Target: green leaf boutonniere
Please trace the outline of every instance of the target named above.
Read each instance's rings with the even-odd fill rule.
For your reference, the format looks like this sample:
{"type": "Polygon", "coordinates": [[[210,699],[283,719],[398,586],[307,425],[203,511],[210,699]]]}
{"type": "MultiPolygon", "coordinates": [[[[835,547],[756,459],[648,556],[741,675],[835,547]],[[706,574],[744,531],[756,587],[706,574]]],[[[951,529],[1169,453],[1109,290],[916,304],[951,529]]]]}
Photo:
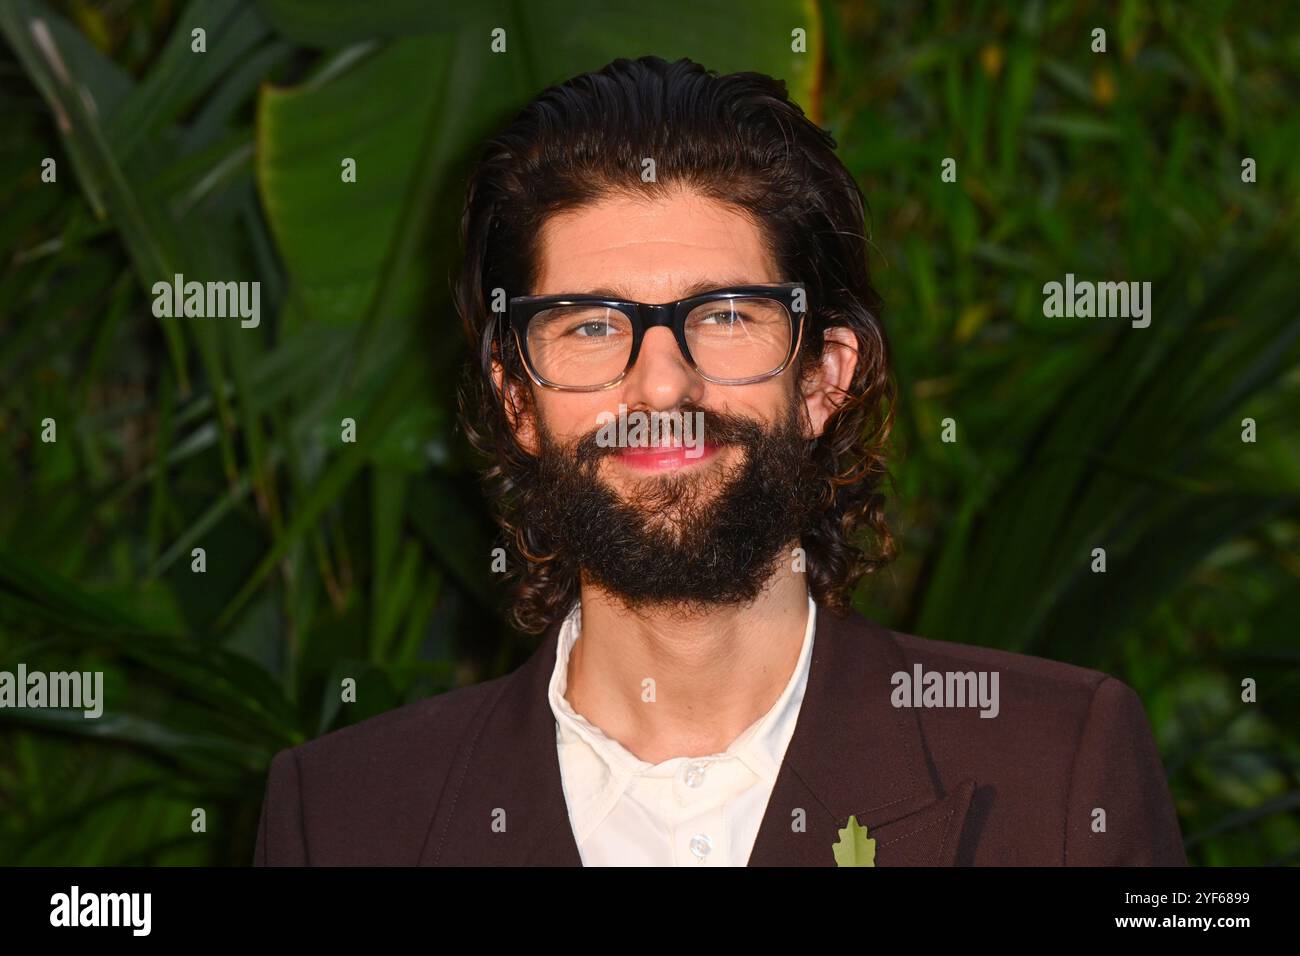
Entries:
{"type": "Polygon", "coordinates": [[[839,840],[832,847],[837,866],[841,867],[852,866],[874,867],[875,863],[876,840],[868,837],[868,828],[857,823],[855,816],[850,816],[847,827],[838,830],[839,840]]]}

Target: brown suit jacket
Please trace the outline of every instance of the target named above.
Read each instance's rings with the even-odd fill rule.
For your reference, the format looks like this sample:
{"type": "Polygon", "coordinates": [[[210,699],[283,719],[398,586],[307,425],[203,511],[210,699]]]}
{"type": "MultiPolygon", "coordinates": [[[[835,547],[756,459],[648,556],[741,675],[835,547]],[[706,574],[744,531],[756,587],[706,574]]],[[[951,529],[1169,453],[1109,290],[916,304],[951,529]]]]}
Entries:
{"type": "MultiPolygon", "coordinates": [[[[842,618],[820,608],[805,697],[748,865],[835,866],[832,847],[851,814],[876,838],[876,865],[1186,865],[1181,834],[1163,769],[1140,699],[1129,686],[1100,672],[1028,656],[894,633],[856,613],[842,618]],[[978,708],[895,708],[891,675],[919,663],[928,671],[998,671],[1000,710],[996,718],[981,718],[978,708]],[[1105,810],[1105,832],[1094,832],[1095,808],[1105,810]]],[[[582,865],[567,816],[556,748],[556,724],[546,696],[557,648],[558,625],[549,631],[529,661],[509,675],[408,705],[276,754],[271,764],[255,851],[256,865],[582,865]],[[505,832],[493,830],[499,809],[505,811],[505,832]]]]}

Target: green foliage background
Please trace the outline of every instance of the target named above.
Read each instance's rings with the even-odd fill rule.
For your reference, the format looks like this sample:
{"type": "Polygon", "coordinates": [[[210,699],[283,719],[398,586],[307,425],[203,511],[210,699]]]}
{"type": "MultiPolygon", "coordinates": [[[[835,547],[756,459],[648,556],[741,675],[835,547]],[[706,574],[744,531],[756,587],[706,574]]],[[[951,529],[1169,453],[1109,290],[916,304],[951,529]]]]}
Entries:
{"type": "Polygon", "coordinates": [[[901,389],[892,519],[903,543],[900,561],[857,595],[863,612],[898,630],[1045,655],[1111,672],[1139,690],[1158,736],[1193,863],[1295,863],[1300,853],[1300,230],[1300,33],[1294,6],[1169,2],[871,5],[800,2],[473,2],[290,0],[108,3],[0,1],[3,132],[0,155],[0,668],[104,669],[109,707],[98,722],[58,711],[0,710],[0,862],[21,864],[248,863],[267,765],[272,752],[417,698],[510,671],[535,645],[508,630],[488,563],[494,533],[453,415],[452,391],[465,350],[448,297],[463,176],[478,144],[542,87],[624,55],[690,56],[721,72],[754,68],[784,78],[806,111],[833,132],[872,204],[873,247],[901,389]],[[261,281],[263,323],[153,318],[149,288],[172,275],[261,281]],[[1153,323],[1042,317],[1042,284],[1065,276],[1155,283],[1153,323]],[[341,677],[358,678],[358,704],[338,704],[341,677]],[[1107,549],[1108,573],[1090,574],[1091,549],[1107,549]],[[339,443],[342,418],[357,420],[357,444],[339,443]],[[1240,702],[1242,678],[1258,681],[1258,704],[1240,702]],[[357,159],[357,183],[340,182],[341,158],[357,159]],[[941,160],[957,159],[957,184],[940,182],[941,160]],[[39,181],[44,157],[58,160],[57,183],[39,181]],[[492,28],[507,30],[507,53],[490,52],[492,28]],[[207,810],[207,833],[191,832],[191,808],[207,810]],[[955,419],[958,442],[938,441],[943,418],[955,419]],[[1244,156],[1257,160],[1258,182],[1240,181],[1244,156]],[[56,419],[58,443],[40,441],[42,419],[56,419]],[[193,547],[206,549],[207,573],[191,573],[193,547]],[[1096,26],[1107,29],[1107,53],[1089,49],[1096,26]],[[1241,442],[1244,417],[1256,419],[1259,441],[1241,442]],[[807,52],[791,52],[793,29],[806,30],[807,52]],[[190,50],[195,27],[206,30],[206,54],[190,50]]]}

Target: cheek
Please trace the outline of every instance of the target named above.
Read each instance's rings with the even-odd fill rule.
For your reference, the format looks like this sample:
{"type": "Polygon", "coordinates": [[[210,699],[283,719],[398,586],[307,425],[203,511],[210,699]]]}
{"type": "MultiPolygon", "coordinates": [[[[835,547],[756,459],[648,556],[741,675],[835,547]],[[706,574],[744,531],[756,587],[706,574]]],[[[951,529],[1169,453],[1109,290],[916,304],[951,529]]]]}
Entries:
{"type": "Polygon", "coordinates": [[[791,375],[782,375],[775,379],[748,386],[716,386],[707,393],[702,403],[705,407],[709,407],[755,419],[771,425],[786,418],[793,402],[803,402],[802,397],[797,395],[797,384],[791,375]]]}
{"type": "Polygon", "coordinates": [[[617,415],[618,399],[611,399],[607,393],[573,393],[569,394],[548,392],[539,396],[538,405],[547,432],[567,443],[579,438],[599,427],[598,417],[604,411],[617,415]]]}

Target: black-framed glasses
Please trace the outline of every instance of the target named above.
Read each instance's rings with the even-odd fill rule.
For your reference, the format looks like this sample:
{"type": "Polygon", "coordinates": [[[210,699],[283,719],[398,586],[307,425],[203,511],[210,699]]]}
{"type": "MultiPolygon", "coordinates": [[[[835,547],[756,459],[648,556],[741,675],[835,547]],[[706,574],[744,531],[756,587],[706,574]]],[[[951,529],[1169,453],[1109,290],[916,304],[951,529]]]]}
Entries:
{"type": "Polygon", "coordinates": [[[509,320],[529,374],[542,387],[571,391],[597,391],[622,382],[636,361],[647,328],[669,327],[685,360],[705,380],[718,384],[741,385],[760,381],[782,373],[799,349],[806,310],[806,292],[802,283],[733,286],[666,303],[650,304],[584,294],[515,297],[509,300],[509,320]]]}

